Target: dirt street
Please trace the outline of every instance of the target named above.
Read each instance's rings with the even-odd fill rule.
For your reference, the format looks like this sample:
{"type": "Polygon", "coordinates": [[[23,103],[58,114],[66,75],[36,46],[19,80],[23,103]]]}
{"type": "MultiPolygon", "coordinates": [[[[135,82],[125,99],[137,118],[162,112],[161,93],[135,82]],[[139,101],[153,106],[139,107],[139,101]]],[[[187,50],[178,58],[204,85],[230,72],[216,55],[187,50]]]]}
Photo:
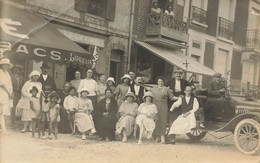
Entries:
{"type": "MultiPolygon", "coordinates": [[[[232,135],[220,140],[216,139],[209,135],[207,135],[201,142],[192,142],[185,136],[178,136],[176,145],[167,145],[159,144],[147,141],[140,145],[132,138],[126,143],[121,143],[119,140],[114,142],[105,142],[97,141],[95,136],[89,136],[87,140],[83,141],[80,135],[58,134],[58,140],[43,140],[31,138],[31,133],[20,133],[19,130],[9,130],[11,134],[9,135],[1,135],[1,149],[0,153],[1,163],[29,163],[60,162],[64,163],[75,162],[96,162],[105,163],[114,162],[112,163],[121,162],[154,162],[158,163],[169,162],[200,162],[198,163],[207,162],[239,162],[246,163],[244,162],[260,163],[260,156],[249,156],[241,153],[236,149],[232,135]]],[[[215,133],[216,136],[223,136],[230,133],[215,133]]]]}

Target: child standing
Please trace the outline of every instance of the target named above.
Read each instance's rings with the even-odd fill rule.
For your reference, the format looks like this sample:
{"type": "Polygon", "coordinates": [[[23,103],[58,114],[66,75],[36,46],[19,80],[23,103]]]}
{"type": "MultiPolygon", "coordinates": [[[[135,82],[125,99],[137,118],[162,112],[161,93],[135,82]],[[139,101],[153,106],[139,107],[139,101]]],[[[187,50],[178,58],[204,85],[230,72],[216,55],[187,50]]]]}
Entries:
{"type": "Polygon", "coordinates": [[[31,95],[32,93],[32,97],[30,97],[30,109],[29,113],[30,117],[32,120],[32,137],[34,137],[35,130],[36,124],[38,128],[38,138],[40,138],[40,130],[41,132],[40,126],[41,126],[39,122],[40,121],[39,117],[40,119],[40,110],[41,112],[40,105],[40,100],[38,96],[37,98],[37,95],[39,91],[37,87],[33,86],[31,90],[30,91],[31,95]]]}
{"type": "Polygon", "coordinates": [[[49,108],[49,118],[50,116],[49,125],[50,134],[49,138],[52,139],[54,134],[54,138],[57,139],[58,129],[58,125],[60,121],[60,105],[58,101],[59,101],[59,97],[57,93],[55,92],[50,95],[49,108]]]}
{"type": "Polygon", "coordinates": [[[75,87],[70,87],[69,90],[69,95],[65,97],[63,105],[65,110],[66,110],[68,119],[70,124],[70,127],[72,131],[72,134],[76,133],[75,132],[75,130],[73,126],[75,118],[75,112],[78,106],[77,101],[78,99],[76,95],[76,91],[75,87]]]}
{"type": "Polygon", "coordinates": [[[93,111],[93,107],[92,102],[88,97],[89,92],[85,89],[81,89],[83,90],[79,93],[81,93],[81,97],[78,100],[78,107],[77,112],[75,115],[75,122],[78,128],[78,129],[82,134],[82,140],[85,140],[86,138],[86,134],[89,130],[90,132],[89,136],[90,135],[92,135],[97,132],[96,131],[94,125],[93,119],[91,113],[93,111]]]}

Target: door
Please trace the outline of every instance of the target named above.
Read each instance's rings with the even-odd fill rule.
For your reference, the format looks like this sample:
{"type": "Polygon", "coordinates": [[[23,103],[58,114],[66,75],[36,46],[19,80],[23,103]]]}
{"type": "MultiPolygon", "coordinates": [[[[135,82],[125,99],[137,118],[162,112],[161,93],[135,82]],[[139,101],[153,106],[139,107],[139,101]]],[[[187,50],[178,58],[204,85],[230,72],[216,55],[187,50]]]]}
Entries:
{"type": "Polygon", "coordinates": [[[54,79],[56,86],[56,87],[58,90],[62,90],[63,88],[63,86],[66,80],[66,69],[65,65],[63,65],[55,64],[54,67],[54,71],[55,69],[54,74],[54,79]]]}

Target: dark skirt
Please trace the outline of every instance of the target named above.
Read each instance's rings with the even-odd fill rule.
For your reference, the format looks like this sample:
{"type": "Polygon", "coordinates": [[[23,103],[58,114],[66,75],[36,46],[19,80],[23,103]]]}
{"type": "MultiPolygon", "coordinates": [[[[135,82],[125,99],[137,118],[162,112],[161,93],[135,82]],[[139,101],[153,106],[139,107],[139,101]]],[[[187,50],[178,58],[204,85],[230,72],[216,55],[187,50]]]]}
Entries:
{"type": "Polygon", "coordinates": [[[116,117],[111,118],[109,117],[101,117],[99,121],[99,135],[103,138],[105,138],[107,136],[110,140],[114,140],[115,138],[115,129],[116,121],[116,117]]]}
{"type": "Polygon", "coordinates": [[[61,108],[60,111],[60,122],[58,128],[59,133],[63,133],[67,134],[68,133],[72,133],[70,126],[69,120],[68,119],[66,110],[63,108],[61,108]]]}

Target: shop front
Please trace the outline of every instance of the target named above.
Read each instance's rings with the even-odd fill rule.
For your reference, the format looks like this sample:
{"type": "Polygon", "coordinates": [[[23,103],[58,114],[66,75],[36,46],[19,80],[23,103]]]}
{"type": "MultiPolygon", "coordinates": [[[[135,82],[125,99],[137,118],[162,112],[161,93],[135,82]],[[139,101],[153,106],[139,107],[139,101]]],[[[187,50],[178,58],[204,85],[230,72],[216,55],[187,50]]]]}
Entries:
{"type": "Polygon", "coordinates": [[[215,73],[215,71],[203,65],[196,61],[192,58],[182,54],[182,51],[178,50],[168,49],[164,47],[159,46],[140,41],[135,41],[135,46],[137,46],[136,61],[136,72],[144,76],[145,82],[155,84],[157,76],[163,76],[166,80],[166,86],[173,77],[173,73],[174,69],[181,69],[185,72],[185,78],[190,81],[193,80],[194,75],[198,75],[211,76],[215,73]]]}
{"type": "Polygon", "coordinates": [[[93,56],[97,55],[97,47],[94,47],[92,52],[86,50],[65,36],[53,25],[34,12],[29,10],[23,6],[16,5],[8,2],[0,2],[1,10],[0,23],[1,39],[0,41],[1,57],[9,57],[13,63],[23,66],[25,77],[33,70],[37,70],[41,72],[40,68],[43,61],[48,63],[51,68],[49,74],[53,76],[58,89],[62,89],[64,83],[67,79],[67,69],[78,68],[85,69],[92,68],[96,60],[93,56]],[[2,53],[5,51],[11,51],[8,53],[2,53]],[[7,54],[9,56],[3,56],[3,54],[7,54]]]}

